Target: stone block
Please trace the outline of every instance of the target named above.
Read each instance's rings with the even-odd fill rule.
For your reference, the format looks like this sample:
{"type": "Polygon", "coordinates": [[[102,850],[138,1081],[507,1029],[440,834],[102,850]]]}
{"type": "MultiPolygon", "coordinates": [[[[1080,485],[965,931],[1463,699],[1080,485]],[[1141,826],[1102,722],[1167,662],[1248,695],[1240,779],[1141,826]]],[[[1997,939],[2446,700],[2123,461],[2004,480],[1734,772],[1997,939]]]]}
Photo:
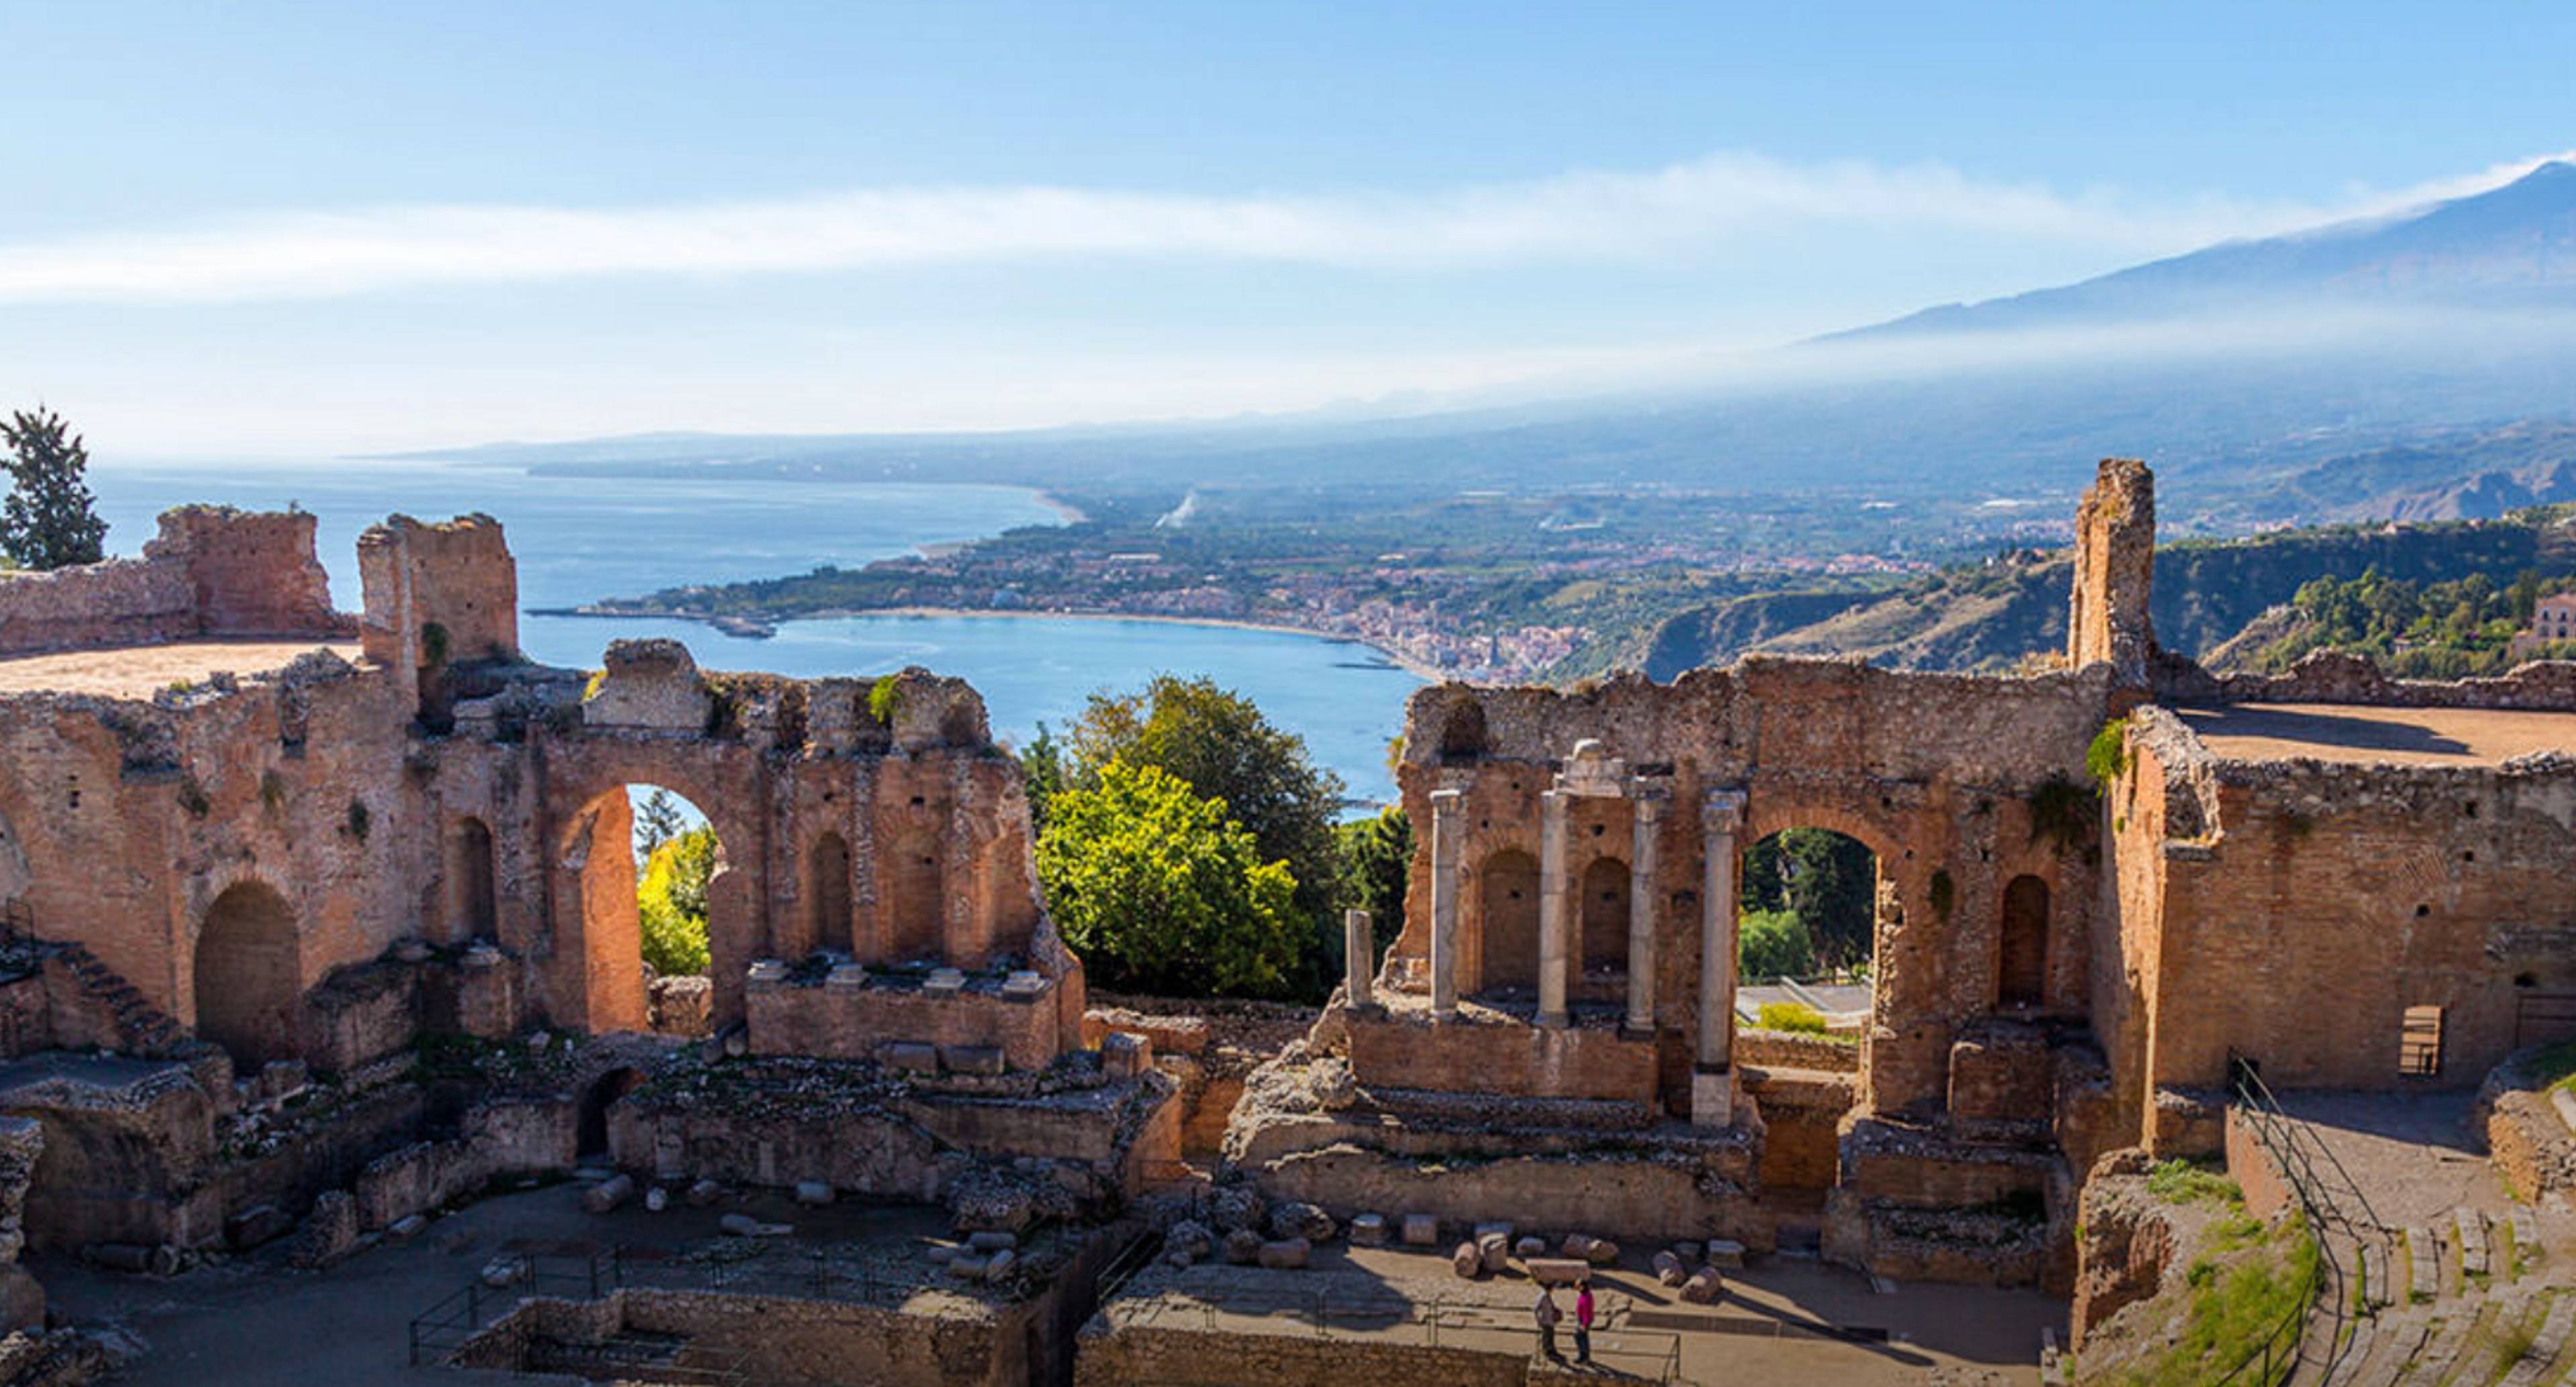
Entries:
{"type": "Polygon", "coordinates": [[[583,1192],[582,1201],[585,1210],[593,1214],[605,1214],[617,1208],[636,1193],[636,1184],[632,1177],[621,1173],[591,1186],[583,1192]]]}
{"type": "Polygon", "coordinates": [[[226,1244],[236,1251],[246,1251],[263,1245],[289,1233],[295,1227],[295,1220],[271,1204],[262,1203],[239,1213],[226,1220],[226,1244]]]}
{"type": "Polygon", "coordinates": [[[1194,1220],[1185,1219],[1174,1223],[1165,1235],[1164,1251],[1166,1260],[1177,1266],[1186,1267],[1207,1257],[1214,1248],[1214,1235],[1207,1226],[1194,1220]]]}
{"type": "Polygon", "coordinates": [[[899,1042],[888,1042],[880,1052],[884,1064],[889,1068],[901,1071],[928,1074],[940,1073],[940,1053],[937,1045],[921,1042],[899,1042]]]}
{"type": "Polygon", "coordinates": [[[785,985],[788,975],[788,965],[781,959],[762,959],[752,963],[746,971],[746,985],[755,988],[777,987],[785,985]]]}
{"type": "Polygon", "coordinates": [[[1724,1282],[1721,1274],[1715,1267],[1704,1267],[1689,1277],[1680,1289],[1681,1300],[1695,1304],[1714,1304],[1722,1297],[1724,1282]]]}
{"type": "Polygon", "coordinates": [[[355,1199],[347,1191],[331,1190],[317,1197],[311,1210],[298,1229],[289,1252],[289,1262],[296,1267],[309,1269],[327,1266],[345,1256],[356,1246],[358,1231],[355,1199]]]}
{"type": "Polygon", "coordinates": [[[867,968],[854,962],[835,965],[826,977],[825,986],[828,991],[842,993],[864,990],[868,982],[867,968]]]}
{"type": "Polygon", "coordinates": [[[1046,980],[1040,973],[1029,970],[1017,970],[1007,974],[1000,993],[1005,1000],[1024,1002],[1034,1001],[1046,993],[1046,980]]]}
{"type": "Polygon", "coordinates": [[[1210,1215],[1217,1228],[1228,1232],[1257,1226],[1265,1219],[1266,1209],[1259,1195],[1247,1186],[1234,1186],[1218,1190],[1211,1200],[1210,1215]]]}
{"type": "Polygon", "coordinates": [[[1290,1238],[1263,1243],[1257,1252],[1258,1265],[1270,1269],[1300,1269],[1308,1266],[1311,1255],[1311,1244],[1305,1238],[1290,1238]]]}
{"type": "Polygon", "coordinates": [[[946,1265],[947,1274],[955,1279],[972,1281],[985,1279],[991,1259],[968,1250],[960,1250],[952,1254],[946,1265]]]}
{"type": "Polygon", "coordinates": [[[1524,1262],[1545,1256],[1547,1249],[1546,1241],[1536,1235],[1520,1237],[1514,1244],[1513,1251],[1516,1258],[1524,1262]]]}
{"type": "Polygon", "coordinates": [[[1484,1270],[1483,1259],[1478,1244],[1472,1241],[1460,1242],[1453,1251],[1451,1262],[1454,1275],[1466,1279],[1474,1279],[1480,1276],[1484,1270]]]}
{"type": "Polygon", "coordinates": [[[819,1181],[800,1181],[795,1186],[794,1193],[796,1201],[801,1205],[812,1207],[830,1205],[834,1200],[834,1190],[830,1184],[819,1181]]]}
{"type": "Polygon", "coordinates": [[[1679,1241],[1671,1245],[1669,1250],[1675,1259],[1686,1268],[1694,1267],[1702,1261],[1704,1256],[1704,1246],[1700,1241],[1679,1241]]]}
{"type": "Polygon", "coordinates": [[[666,1211],[669,1206],[670,1196],[668,1190],[662,1186],[657,1184],[648,1187],[645,1192],[644,1206],[648,1212],[657,1213],[666,1211]]]}
{"type": "Polygon", "coordinates": [[[1017,1268],[1018,1255],[1015,1249],[1006,1248],[993,1252],[986,1264],[985,1279],[989,1282],[1001,1282],[1017,1268]]]}
{"type": "Polygon", "coordinates": [[[924,996],[938,998],[955,997],[963,991],[965,983],[964,973],[953,967],[941,967],[932,971],[921,987],[924,996]]]}
{"type": "Polygon", "coordinates": [[[1273,1206],[1269,1222],[1273,1237],[1281,1239],[1300,1239],[1313,1243],[1329,1242],[1338,1231],[1336,1223],[1320,1206],[1300,1201],[1289,1201],[1273,1206]]]}
{"type": "Polygon", "coordinates": [[[1485,1271],[1498,1273],[1507,1269],[1510,1261],[1510,1244],[1502,1234],[1484,1234],[1475,1239],[1485,1271]]]}
{"type": "Polygon", "coordinates": [[[1581,1259],[1592,1265],[1603,1266],[1615,1264],[1620,1253],[1616,1243],[1609,1240],[1581,1234],[1570,1234],[1563,1241],[1560,1251],[1563,1256],[1581,1259]]]}
{"type": "Polygon", "coordinates": [[[1724,1239],[1710,1239],[1706,1244],[1706,1258],[1708,1265],[1729,1270],[1741,1270],[1745,1264],[1745,1248],[1739,1241],[1724,1239]]]}
{"type": "Polygon", "coordinates": [[[1513,1239],[1515,1231],[1513,1223],[1504,1221],[1486,1221],[1473,1224],[1472,1235],[1481,1243],[1488,1235],[1498,1236],[1508,1243],[1513,1239]]]}
{"type": "Polygon", "coordinates": [[[1591,1268],[1589,1262],[1581,1259],[1539,1257],[1524,1260],[1525,1269],[1533,1281],[1539,1284],[1571,1286],[1589,1276],[1591,1268]]]}
{"type": "Polygon", "coordinates": [[[1689,1276],[1678,1257],[1666,1249],[1655,1254],[1651,1265],[1659,1282],[1668,1287],[1679,1287],[1687,1281],[1689,1276]]]}
{"type": "Polygon", "coordinates": [[[691,1184],[686,1193],[686,1201],[693,1207],[706,1207],[722,1196],[723,1188],[720,1183],[710,1178],[702,1178],[691,1184]]]}
{"type": "Polygon", "coordinates": [[[1732,1124],[1734,1077],[1732,1070],[1718,1071],[1695,1070],[1692,1076],[1690,1103],[1690,1121],[1692,1125],[1702,1127],[1722,1127],[1732,1124]]]}
{"type": "Polygon", "coordinates": [[[1141,1036],[1127,1032],[1118,1032],[1104,1037],[1101,1048],[1104,1073],[1113,1081],[1129,1081],[1139,1077],[1153,1066],[1151,1044],[1141,1036]]]}
{"type": "Polygon", "coordinates": [[[1227,1233],[1224,1242],[1224,1252],[1228,1262],[1237,1265],[1249,1265],[1255,1262],[1265,1241],[1258,1232],[1248,1228],[1240,1228],[1227,1233]]]}
{"type": "Polygon", "coordinates": [[[1007,1068],[1006,1052],[1000,1047],[987,1045],[945,1045],[939,1047],[940,1060],[951,1073],[991,1076],[1003,1074],[1007,1068]]]}
{"type": "Polygon", "coordinates": [[[967,1245],[975,1251],[988,1253],[1017,1248],[1018,1234],[1007,1230],[989,1229],[975,1231],[968,1236],[967,1245]]]}
{"type": "Polygon", "coordinates": [[[1439,1223],[1435,1215],[1415,1213],[1404,1215],[1402,1222],[1402,1239],[1406,1246],[1428,1247],[1437,1245],[1439,1233],[1439,1223]]]}
{"type": "Polygon", "coordinates": [[[1352,1220],[1349,1230],[1349,1239],[1352,1245],[1374,1247],[1386,1245],[1388,1238],[1387,1222],[1384,1216],[1376,1213],[1361,1213],[1352,1220]]]}

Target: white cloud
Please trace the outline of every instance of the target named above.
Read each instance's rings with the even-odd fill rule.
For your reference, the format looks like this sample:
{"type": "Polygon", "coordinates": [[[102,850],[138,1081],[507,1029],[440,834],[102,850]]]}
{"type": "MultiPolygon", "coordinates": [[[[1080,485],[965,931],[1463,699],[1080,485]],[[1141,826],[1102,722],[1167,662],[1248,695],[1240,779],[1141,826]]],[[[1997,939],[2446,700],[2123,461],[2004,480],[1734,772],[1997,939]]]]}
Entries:
{"type": "Polygon", "coordinates": [[[2202,198],[2162,204],[2103,189],[2067,194],[2037,184],[1984,181],[1941,165],[1798,164],[1728,152],[1646,173],[1588,172],[1425,194],[1212,196],[1035,186],[891,188],[765,201],[598,210],[505,205],[411,206],[254,216],[148,233],[82,235],[0,245],[0,302],[191,302],[339,296],[419,286],[536,281],[609,275],[783,273],[1090,256],[1434,268],[1718,253],[1730,238],[1833,224],[1941,230],[2149,255],[2381,212],[2496,185],[2535,165],[2534,159],[2392,193],[2357,189],[2331,206],[2202,198]]]}

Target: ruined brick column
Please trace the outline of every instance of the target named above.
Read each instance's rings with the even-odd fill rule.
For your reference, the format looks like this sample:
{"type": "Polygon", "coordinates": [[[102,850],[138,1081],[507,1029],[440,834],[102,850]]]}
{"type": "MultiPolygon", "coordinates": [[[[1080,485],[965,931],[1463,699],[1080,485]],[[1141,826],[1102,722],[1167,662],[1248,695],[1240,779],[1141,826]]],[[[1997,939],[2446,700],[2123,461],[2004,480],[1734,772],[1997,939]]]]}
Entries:
{"type": "Polygon", "coordinates": [[[1445,789],[1432,792],[1432,929],[1430,951],[1432,1014],[1437,1021],[1455,1017],[1458,993],[1457,966],[1459,874],[1465,828],[1462,791],[1445,789]]]}
{"type": "Polygon", "coordinates": [[[1347,909],[1345,913],[1346,986],[1345,1003],[1348,1008],[1360,1009],[1372,1007],[1371,972],[1375,962],[1371,914],[1364,909],[1347,909]]]}
{"type": "Polygon", "coordinates": [[[1542,792],[1542,850],[1540,899],[1539,977],[1537,1025],[1559,1029],[1568,1024],[1566,964],[1568,949],[1568,905],[1567,876],[1569,792],[1559,787],[1542,792]]]}
{"type": "Polygon", "coordinates": [[[1746,795],[1738,790],[1711,790],[1705,798],[1702,820],[1704,863],[1699,1024],[1691,1098],[1691,1119],[1695,1126],[1725,1126],[1731,1121],[1732,1099],[1731,1045],[1737,976],[1736,957],[1737,858],[1734,837],[1742,821],[1746,795]]]}
{"type": "Polygon", "coordinates": [[[1654,948],[1658,829],[1665,795],[1660,791],[1640,790],[1632,796],[1633,824],[1628,944],[1627,1029],[1640,1035],[1651,1034],[1654,1024],[1654,948]]]}

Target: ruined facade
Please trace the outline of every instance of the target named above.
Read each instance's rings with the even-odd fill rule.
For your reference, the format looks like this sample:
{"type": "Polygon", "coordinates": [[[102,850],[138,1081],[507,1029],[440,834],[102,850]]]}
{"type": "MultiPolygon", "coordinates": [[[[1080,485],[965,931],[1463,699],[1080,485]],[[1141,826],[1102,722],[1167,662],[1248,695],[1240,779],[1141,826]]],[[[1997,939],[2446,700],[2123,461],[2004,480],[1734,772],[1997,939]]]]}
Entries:
{"type": "Polygon", "coordinates": [[[1630,1234],[1820,1239],[1827,1254],[1892,1275],[2067,1287],[2077,1194],[2097,1155],[2130,1146],[2163,1155],[2215,1153],[2231,1065],[2252,1065],[2275,1087],[2471,1083],[2516,1046],[2576,1032],[2576,923],[2563,885],[2576,860],[2575,676],[2558,664],[2456,685],[2390,685],[2358,661],[2325,658],[2275,680],[2220,680],[2156,649],[2148,616],[2154,540],[2153,477],[2140,463],[2108,461],[2082,503],[2066,659],[2025,677],[1904,673],[1847,662],[1756,657],[1659,685],[1632,675],[1570,690],[1447,685],[1418,692],[1408,709],[1400,783],[1417,836],[1403,931],[1375,977],[1353,978],[1317,1029],[1312,1053],[1256,1078],[1228,1145],[1273,1191],[1335,1207],[1444,1207],[1430,1190],[1472,1182],[1529,1221],[1630,1234]],[[1736,915],[1744,853],[1787,828],[1831,829],[1868,847],[1879,874],[1869,1015],[1856,1049],[1748,1029],[1738,1016],[1736,915]],[[2407,709],[2374,735],[2324,704],[2407,709]],[[1481,1158],[1467,1176],[1428,1177],[1459,1155],[1481,1158]],[[2453,736],[2441,719],[2473,714],[2491,721],[2453,736]]]}

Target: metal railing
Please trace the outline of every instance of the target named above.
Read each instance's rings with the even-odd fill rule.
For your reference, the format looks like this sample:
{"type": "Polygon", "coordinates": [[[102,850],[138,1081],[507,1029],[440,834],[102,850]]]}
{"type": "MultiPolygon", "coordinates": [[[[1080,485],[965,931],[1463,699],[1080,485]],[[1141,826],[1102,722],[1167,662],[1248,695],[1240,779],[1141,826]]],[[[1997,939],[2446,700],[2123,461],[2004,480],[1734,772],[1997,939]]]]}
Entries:
{"type": "Polygon", "coordinates": [[[2252,1065],[2232,1061],[2231,1105],[2276,1169],[2301,1210],[2316,1251],[2292,1304],[2235,1366],[2215,1382],[2218,1386],[2273,1387],[2295,1375],[2310,1341],[2310,1318],[2321,1303],[2337,1318],[2324,1337],[2326,1357],[2316,1363],[2322,1376],[2329,1378],[2353,1340],[2341,1332],[2341,1318],[2354,1299],[2330,1233],[2339,1233],[2354,1246],[2354,1276],[2366,1279],[2365,1249],[2376,1243],[2387,1259],[2385,1231],[2361,1188],[2328,1146],[2302,1123],[2290,1118],[2252,1065]]]}
{"type": "Polygon", "coordinates": [[[414,1367],[439,1364],[467,1346],[527,1298],[540,1296],[597,1299],[618,1284],[615,1253],[588,1256],[522,1255],[508,1280],[496,1286],[479,1277],[412,1318],[408,1327],[409,1362],[414,1367]]]}

